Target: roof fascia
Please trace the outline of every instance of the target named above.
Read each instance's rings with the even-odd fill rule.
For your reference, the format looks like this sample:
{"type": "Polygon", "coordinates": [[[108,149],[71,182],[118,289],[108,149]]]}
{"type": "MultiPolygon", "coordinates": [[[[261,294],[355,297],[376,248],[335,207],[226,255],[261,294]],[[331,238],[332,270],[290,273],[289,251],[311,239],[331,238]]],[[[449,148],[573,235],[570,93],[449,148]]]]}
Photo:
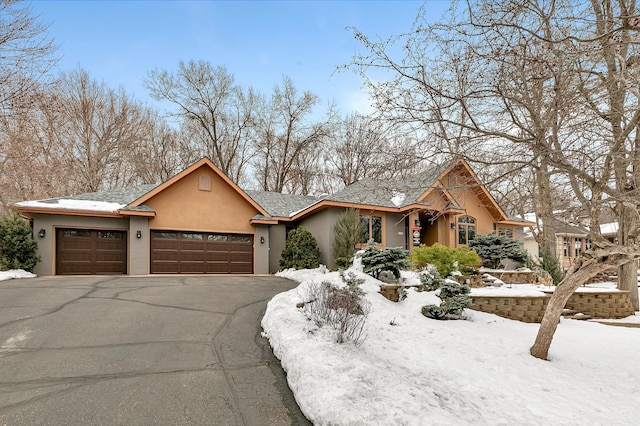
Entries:
{"type": "Polygon", "coordinates": [[[402,213],[413,210],[433,210],[432,207],[424,204],[416,203],[411,204],[398,208],[352,203],[327,200],[321,200],[321,201],[299,212],[292,217],[284,218],[277,218],[282,221],[295,221],[315,212],[317,210],[329,207],[350,208],[391,213],[402,213]]]}
{"type": "Polygon", "coordinates": [[[124,216],[137,216],[150,217],[154,217],[156,216],[156,212],[144,212],[138,211],[122,210],[118,210],[119,213],[124,216]]]}
{"type": "Polygon", "coordinates": [[[217,168],[209,158],[205,157],[200,160],[189,167],[153,189],[128,205],[130,207],[136,207],[155,196],[201,167],[206,165],[207,166],[230,186],[244,199],[255,208],[261,214],[265,216],[269,216],[269,213],[267,212],[221,171],[217,168]]]}
{"type": "Polygon", "coordinates": [[[12,206],[11,208],[16,210],[21,214],[29,215],[36,214],[62,215],[71,216],[99,217],[116,218],[121,218],[123,217],[118,211],[114,212],[90,211],[84,210],[62,209],[54,209],[31,207],[26,207],[12,206]]]}

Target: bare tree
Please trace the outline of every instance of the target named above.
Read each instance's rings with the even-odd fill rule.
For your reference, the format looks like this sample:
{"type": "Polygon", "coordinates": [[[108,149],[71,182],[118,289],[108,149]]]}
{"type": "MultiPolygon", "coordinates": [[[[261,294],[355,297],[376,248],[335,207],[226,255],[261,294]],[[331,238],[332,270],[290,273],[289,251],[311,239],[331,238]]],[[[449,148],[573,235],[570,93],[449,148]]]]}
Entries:
{"type": "MultiPolygon", "coordinates": [[[[401,62],[395,60],[386,53],[389,42],[373,42],[356,30],[356,36],[361,39],[369,54],[355,57],[353,63],[364,75],[372,68],[389,72],[390,80],[376,84],[370,81],[369,85],[379,108],[390,118],[420,124],[440,140],[441,147],[459,151],[479,163],[499,163],[530,168],[535,174],[538,210],[544,221],[544,230],[553,230],[553,187],[556,182],[566,182],[583,209],[589,213],[593,248],[577,258],[554,294],[531,352],[535,357],[546,358],[562,308],[572,292],[588,279],[607,268],[624,265],[635,270],[640,248],[637,241],[640,198],[638,194],[637,129],[640,116],[636,75],[629,67],[637,56],[635,17],[637,13],[634,1],[593,0],[588,6],[568,1],[513,0],[509,1],[479,0],[463,2],[450,21],[431,25],[420,15],[410,33],[393,41],[402,41],[407,53],[401,62]],[[599,233],[600,213],[604,205],[613,202],[617,205],[622,230],[618,244],[609,243],[599,233]],[[495,162],[496,152],[504,159],[495,162]]],[[[637,281],[620,273],[620,289],[633,283],[633,293],[637,298],[637,281]]],[[[551,235],[545,235],[546,244],[551,244],[551,235]]]]}
{"type": "Polygon", "coordinates": [[[55,55],[58,46],[47,35],[48,26],[40,22],[37,16],[33,16],[30,6],[17,0],[0,0],[0,114],[5,116],[25,113],[31,105],[31,92],[46,79],[51,68],[56,64],[58,59],[55,55]]]}
{"type": "Polygon", "coordinates": [[[319,121],[312,120],[312,113],[319,100],[317,96],[308,91],[299,95],[292,80],[285,76],[282,85],[275,87],[270,101],[265,107],[257,124],[256,159],[253,163],[256,177],[264,191],[303,193],[311,189],[310,177],[317,166],[316,160],[320,158],[320,149],[330,133],[334,115],[332,106],[329,107],[325,117],[319,121]],[[307,161],[299,161],[304,157],[307,161]]]}
{"type": "Polygon", "coordinates": [[[183,119],[183,129],[189,133],[197,151],[208,157],[228,176],[236,183],[241,183],[244,177],[245,169],[252,154],[253,124],[258,97],[251,88],[246,90],[234,83],[234,77],[223,66],[214,67],[206,61],[190,61],[186,63],[180,61],[177,74],[162,70],[152,70],[145,82],[153,97],[158,100],[166,100],[174,104],[178,110],[172,114],[183,119]]]}
{"type": "Polygon", "coordinates": [[[127,186],[135,182],[135,174],[130,163],[124,160],[133,155],[135,146],[143,141],[146,117],[142,107],[126,94],[123,89],[115,91],[91,79],[87,72],[80,68],[70,73],[63,74],[61,81],[61,96],[64,100],[64,114],[68,123],[63,136],[67,142],[66,154],[69,162],[77,172],[76,190],[90,192],[127,186]]]}

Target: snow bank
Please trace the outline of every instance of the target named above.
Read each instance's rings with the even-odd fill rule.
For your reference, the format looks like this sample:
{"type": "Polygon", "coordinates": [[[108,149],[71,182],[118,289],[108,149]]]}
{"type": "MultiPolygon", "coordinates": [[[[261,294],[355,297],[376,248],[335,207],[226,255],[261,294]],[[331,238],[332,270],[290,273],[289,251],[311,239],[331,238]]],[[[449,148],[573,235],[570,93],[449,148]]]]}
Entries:
{"type": "Polygon", "coordinates": [[[9,280],[9,279],[26,278],[32,278],[38,276],[34,274],[20,269],[18,270],[0,271],[0,281],[9,280]]]}
{"type": "Polygon", "coordinates": [[[303,300],[305,287],[311,282],[340,282],[338,274],[312,271],[287,271],[282,275],[302,282],[298,288],[275,296],[269,303],[262,324],[276,355],[287,372],[289,384],[304,414],[316,425],[424,425],[437,424],[512,425],[636,424],[640,411],[638,378],[640,374],[638,330],[562,319],[550,352],[550,363],[528,355],[539,325],[522,323],[479,312],[467,311],[468,321],[439,321],[426,318],[420,314],[421,306],[440,302],[433,293],[420,293],[411,288],[405,301],[395,304],[377,294],[379,282],[359,272],[355,273],[367,280],[363,287],[371,307],[367,325],[367,339],[360,345],[334,343],[334,333],[326,327],[319,328],[307,319],[295,305],[303,300]]]}

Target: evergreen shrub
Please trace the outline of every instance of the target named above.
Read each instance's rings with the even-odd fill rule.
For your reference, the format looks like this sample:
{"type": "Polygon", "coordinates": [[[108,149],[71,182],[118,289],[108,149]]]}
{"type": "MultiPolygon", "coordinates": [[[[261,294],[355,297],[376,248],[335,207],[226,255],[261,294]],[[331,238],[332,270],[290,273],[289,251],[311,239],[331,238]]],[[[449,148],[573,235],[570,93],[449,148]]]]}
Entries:
{"type": "Polygon", "coordinates": [[[310,269],[317,268],[320,263],[320,251],[315,238],[309,231],[304,228],[300,227],[290,231],[287,237],[285,247],[282,252],[279,264],[281,269],[286,269],[290,268],[299,269],[310,269]]]}
{"type": "Polygon", "coordinates": [[[361,240],[364,233],[364,224],[359,220],[356,209],[348,209],[342,214],[341,214],[332,229],[333,235],[332,252],[335,264],[339,268],[347,268],[351,261],[356,250],[356,246],[361,240]]]}
{"type": "Polygon", "coordinates": [[[363,271],[377,279],[379,278],[381,272],[386,271],[392,272],[395,278],[399,279],[401,270],[409,268],[410,264],[408,257],[407,251],[401,248],[390,248],[378,249],[374,246],[369,246],[362,255],[362,259],[363,271]]]}
{"type": "Polygon", "coordinates": [[[461,319],[463,310],[472,304],[472,300],[469,296],[470,290],[469,286],[451,280],[447,280],[441,285],[439,297],[442,300],[440,305],[425,305],[422,309],[422,314],[429,318],[441,320],[450,319],[461,319]]]}
{"type": "Polygon", "coordinates": [[[13,214],[9,216],[0,217],[0,270],[6,270],[21,269],[32,272],[34,267],[39,260],[37,253],[37,244],[33,237],[32,229],[28,222],[13,214]]]}
{"type": "Polygon", "coordinates": [[[501,263],[501,259],[510,259],[517,262],[525,262],[528,257],[526,251],[522,248],[522,243],[511,238],[493,234],[486,235],[477,235],[474,239],[469,242],[469,247],[474,250],[482,259],[484,266],[494,269],[503,269],[504,267],[501,263]]]}

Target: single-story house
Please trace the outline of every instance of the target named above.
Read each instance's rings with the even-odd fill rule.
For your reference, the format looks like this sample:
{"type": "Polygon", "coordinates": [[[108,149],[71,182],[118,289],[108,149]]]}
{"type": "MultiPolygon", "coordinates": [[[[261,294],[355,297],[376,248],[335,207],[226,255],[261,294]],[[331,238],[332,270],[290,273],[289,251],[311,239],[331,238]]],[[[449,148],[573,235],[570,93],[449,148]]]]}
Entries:
{"type": "Polygon", "coordinates": [[[57,198],[16,203],[12,208],[31,220],[41,260],[33,271],[39,275],[96,274],[173,274],[220,273],[263,274],[277,271],[281,252],[285,245],[287,230],[301,225],[311,231],[317,240],[322,253],[322,262],[332,267],[334,262],[331,256],[332,228],[338,217],[348,208],[356,209],[367,231],[362,243],[373,239],[378,247],[401,247],[410,249],[418,245],[438,243],[454,247],[463,246],[477,234],[499,233],[513,237],[515,229],[527,224],[521,220],[509,218],[482,184],[466,162],[460,159],[397,182],[363,179],[332,195],[319,197],[294,195],[241,189],[208,160],[204,158],[160,185],[150,185],[57,198]]]}

